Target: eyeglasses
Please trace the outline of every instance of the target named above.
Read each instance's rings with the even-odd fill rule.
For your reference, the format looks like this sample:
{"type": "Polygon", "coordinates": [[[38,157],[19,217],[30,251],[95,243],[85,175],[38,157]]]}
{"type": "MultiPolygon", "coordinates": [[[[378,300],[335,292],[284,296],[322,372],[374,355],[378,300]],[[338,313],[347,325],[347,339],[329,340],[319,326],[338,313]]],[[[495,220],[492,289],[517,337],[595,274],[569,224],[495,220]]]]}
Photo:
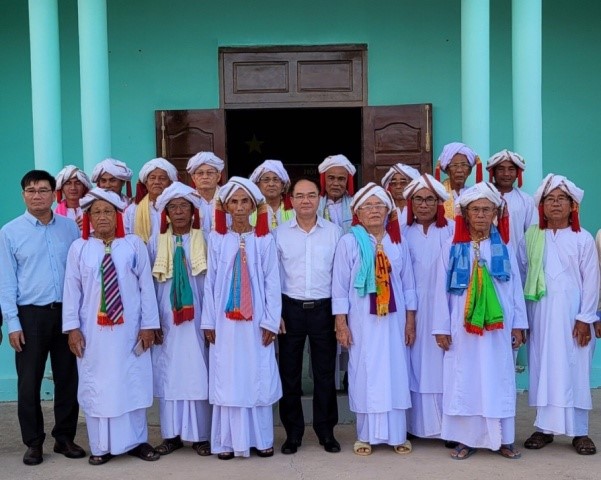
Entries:
{"type": "Polygon", "coordinates": [[[489,216],[490,215],[496,211],[496,209],[492,207],[468,207],[467,210],[468,212],[477,216],[481,214],[485,216],[489,216]]]}
{"type": "Polygon", "coordinates": [[[292,195],[292,198],[299,201],[307,199],[310,200],[315,200],[319,197],[318,193],[314,193],[302,194],[298,194],[292,195]]]}
{"type": "Polygon", "coordinates": [[[211,177],[219,174],[219,172],[215,170],[209,170],[207,171],[201,170],[193,173],[194,176],[201,177],[211,177]]]}
{"type": "Polygon", "coordinates": [[[179,211],[177,210],[185,212],[191,210],[192,206],[190,203],[186,202],[187,203],[175,204],[169,204],[165,207],[169,213],[173,213],[179,211]]]}
{"type": "Polygon", "coordinates": [[[452,164],[448,166],[448,169],[451,170],[455,171],[456,170],[468,170],[472,167],[467,163],[460,163],[456,164],[452,164]]]}
{"type": "Polygon", "coordinates": [[[412,198],[412,200],[413,204],[418,205],[420,205],[424,203],[428,206],[433,206],[436,204],[438,199],[435,197],[428,197],[424,198],[422,197],[416,196],[412,198]]]}
{"type": "Polygon", "coordinates": [[[571,199],[567,196],[561,195],[557,197],[554,197],[548,196],[543,199],[543,203],[549,205],[555,203],[563,204],[566,203],[570,202],[571,199]]]}
{"type": "Polygon", "coordinates": [[[383,204],[366,204],[358,207],[357,206],[358,210],[366,212],[375,211],[382,211],[388,208],[387,207],[387,206],[383,204]]]}
{"type": "Polygon", "coordinates": [[[29,196],[34,196],[35,194],[46,195],[47,195],[53,192],[53,190],[52,189],[44,188],[37,189],[31,188],[26,188],[24,191],[25,194],[29,196]]]}
{"type": "Polygon", "coordinates": [[[110,210],[106,210],[90,211],[90,215],[94,218],[99,218],[103,216],[106,217],[111,217],[115,215],[116,214],[116,210],[110,210]]]}
{"type": "Polygon", "coordinates": [[[260,183],[265,184],[274,183],[278,184],[279,183],[283,183],[281,179],[278,177],[261,177],[259,181],[260,183]]]}

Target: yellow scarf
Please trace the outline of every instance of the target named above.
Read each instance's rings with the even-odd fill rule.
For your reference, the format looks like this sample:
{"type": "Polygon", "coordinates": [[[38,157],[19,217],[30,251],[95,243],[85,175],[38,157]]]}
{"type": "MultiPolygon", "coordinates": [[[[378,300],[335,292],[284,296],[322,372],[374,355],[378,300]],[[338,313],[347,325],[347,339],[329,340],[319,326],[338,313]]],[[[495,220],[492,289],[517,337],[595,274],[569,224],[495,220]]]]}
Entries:
{"type": "Polygon", "coordinates": [[[448,220],[449,219],[455,220],[455,212],[454,197],[453,190],[451,186],[450,179],[446,178],[442,183],[446,191],[449,195],[449,199],[444,202],[445,216],[448,220]]]}
{"type": "Polygon", "coordinates": [[[150,207],[151,207],[148,193],[140,202],[136,207],[135,217],[134,224],[134,233],[140,237],[146,244],[150,238],[151,230],[150,207]]]}
{"type": "MultiPolygon", "coordinates": [[[[157,253],[152,272],[154,277],[160,282],[164,282],[173,277],[173,239],[172,226],[169,225],[166,233],[159,235],[157,253]]],[[[200,230],[195,229],[191,229],[190,234],[190,260],[192,275],[195,276],[207,270],[207,268],[205,240],[200,230]]]]}
{"type": "Polygon", "coordinates": [[[388,314],[391,297],[390,280],[391,264],[383,249],[382,243],[378,243],[376,249],[376,264],[375,268],[376,278],[376,315],[383,316],[388,314]]]}

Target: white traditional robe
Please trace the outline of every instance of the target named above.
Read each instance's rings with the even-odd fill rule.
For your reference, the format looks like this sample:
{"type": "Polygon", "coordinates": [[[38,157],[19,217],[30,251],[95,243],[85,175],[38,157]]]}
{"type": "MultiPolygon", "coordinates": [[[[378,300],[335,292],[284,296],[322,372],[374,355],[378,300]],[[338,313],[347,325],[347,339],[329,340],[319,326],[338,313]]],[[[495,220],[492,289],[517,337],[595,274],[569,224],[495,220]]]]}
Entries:
{"type": "MultiPolygon", "coordinates": [[[[595,345],[595,334],[591,333],[592,339],[586,347],[579,347],[572,335],[576,320],[591,324],[598,319],[596,315],[599,293],[599,264],[594,239],[588,231],[574,232],[569,227],[555,232],[551,229],[545,230],[545,246],[543,264],[546,286],[546,293],[539,302],[526,301],[530,328],[528,346],[529,375],[529,404],[538,408],[535,426],[544,432],[572,436],[588,435],[588,420],[581,421],[582,412],[593,409],[590,388],[590,375],[595,345]]],[[[520,259],[526,264],[525,243],[521,244],[520,259]]]]}
{"type": "Polygon", "coordinates": [[[424,233],[423,226],[416,223],[403,229],[403,241],[407,242],[413,267],[417,295],[416,338],[410,350],[410,383],[412,408],[408,412],[408,431],[416,436],[423,437],[440,438],[442,415],[443,370],[443,351],[437,345],[432,333],[434,314],[434,305],[432,299],[432,292],[436,287],[438,261],[444,244],[453,236],[454,222],[448,219],[448,225],[438,229],[435,224],[429,226],[427,233],[424,233]]]}
{"type": "Polygon", "coordinates": [[[533,224],[538,223],[538,212],[535,206],[533,197],[519,189],[513,188],[510,192],[502,194],[503,198],[507,201],[507,205],[510,221],[510,241],[515,253],[516,252],[524,236],[526,230],[533,224]]]}
{"type": "Polygon", "coordinates": [[[256,237],[253,233],[245,234],[246,252],[252,291],[253,317],[251,321],[226,319],[225,310],[229,295],[235,258],[239,248],[239,235],[232,232],[222,235],[213,231],[208,238],[208,268],[205,284],[201,329],[215,329],[216,339],[209,349],[209,400],[213,407],[213,415],[211,431],[211,448],[213,453],[234,452],[236,456],[249,456],[251,446],[261,450],[273,447],[273,421],[272,406],[283,394],[272,342],[267,348],[262,343],[262,328],[277,334],[280,326],[281,308],[281,291],[276,247],[272,236],[256,237]]]}
{"type": "MultiPolygon", "coordinates": [[[[461,295],[448,294],[446,290],[447,274],[449,263],[449,255],[452,238],[443,247],[437,270],[437,284],[432,300],[434,307],[433,334],[452,335],[452,343],[443,360],[443,401],[442,438],[460,442],[471,447],[498,450],[502,444],[513,444],[515,432],[516,388],[511,329],[527,329],[528,325],[521,280],[516,259],[510,245],[507,246],[511,264],[511,275],[509,281],[503,282],[491,276],[504,316],[504,329],[484,331],[483,336],[467,333],[464,327],[464,312],[467,290],[461,295]]],[[[481,259],[486,260],[490,273],[491,246],[490,239],[480,242],[481,259]]],[[[473,267],[474,251],[470,244],[470,276],[473,267]]]]}
{"type": "MultiPolygon", "coordinates": [[[[392,267],[390,278],[397,311],[381,317],[370,314],[370,294],[363,297],[358,295],[353,283],[361,264],[358,244],[353,234],[349,233],[343,236],[338,243],[334,260],[332,290],[332,304],[333,314],[346,314],[353,342],[348,350],[349,356],[348,372],[349,376],[349,405],[351,410],[357,414],[357,427],[358,439],[372,444],[385,443],[392,445],[400,445],[406,441],[406,411],[411,405],[409,386],[408,352],[405,343],[406,310],[416,310],[417,304],[413,271],[406,241],[395,245],[386,234],[381,243],[392,267]]],[[[375,249],[376,239],[370,235],[375,249]]]]}
{"type": "MultiPolygon", "coordinates": [[[[172,438],[179,435],[182,440],[197,442],[209,440],[210,431],[210,406],[208,400],[208,348],[205,343],[204,334],[200,327],[200,323],[205,272],[192,277],[190,261],[190,234],[184,234],[182,240],[185,254],[188,277],[193,295],[194,319],[177,325],[173,324],[173,313],[170,295],[173,278],[161,283],[154,279],[158,302],[161,327],[164,337],[162,345],[153,345],[152,350],[154,396],[159,398],[161,433],[163,438],[172,438]]],[[[153,265],[156,258],[159,236],[153,236],[149,243],[150,258],[153,265]]],[[[176,246],[176,236],[172,235],[174,254],[176,246]]]]}
{"type": "Polygon", "coordinates": [[[112,326],[98,326],[97,319],[101,296],[101,279],[100,268],[105,249],[103,241],[93,238],[88,240],[78,239],[70,247],[66,267],[63,302],[63,331],[80,328],[85,340],[85,350],[82,358],[77,359],[79,375],[78,400],[89,424],[88,432],[93,455],[100,455],[105,453],[120,454],[147,440],[145,409],[152,405],[152,364],[149,350],[138,356],[133,353],[140,329],[155,329],[159,327],[159,318],[149,259],[145,244],[136,236],[130,235],[123,238],[117,238],[112,243],[112,258],[117,271],[119,289],[124,309],[124,323],[112,326]],[[142,414],[145,422],[139,421],[142,414]]]}
{"type": "MultiPolygon", "coordinates": [[[[131,203],[125,210],[123,219],[125,232],[127,234],[135,234],[135,223],[137,204],[131,203]]],[[[150,234],[152,238],[152,236],[157,235],[160,230],[160,213],[154,206],[153,202],[149,201],[149,205],[151,226],[150,234]]]]}
{"type": "MultiPolygon", "coordinates": [[[[209,233],[215,229],[215,203],[219,189],[219,187],[217,187],[214,197],[211,201],[207,201],[204,197],[200,196],[200,208],[201,220],[202,224],[201,227],[204,233],[205,239],[208,239],[209,233]]],[[[226,212],[226,226],[230,227],[231,223],[231,216],[226,212]]]]}

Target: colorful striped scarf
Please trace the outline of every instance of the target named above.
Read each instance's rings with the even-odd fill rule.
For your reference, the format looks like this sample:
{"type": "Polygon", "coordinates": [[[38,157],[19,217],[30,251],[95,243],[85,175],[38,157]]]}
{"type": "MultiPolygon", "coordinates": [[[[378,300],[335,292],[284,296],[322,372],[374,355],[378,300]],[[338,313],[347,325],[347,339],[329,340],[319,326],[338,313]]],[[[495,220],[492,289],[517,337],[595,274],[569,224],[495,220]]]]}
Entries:
{"type": "Polygon", "coordinates": [[[229,295],[225,311],[227,318],[233,320],[252,320],[253,307],[252,306],[252,295],[245,245],[245,239],[241,237],[238,251],[234,263],[229,295]]]}

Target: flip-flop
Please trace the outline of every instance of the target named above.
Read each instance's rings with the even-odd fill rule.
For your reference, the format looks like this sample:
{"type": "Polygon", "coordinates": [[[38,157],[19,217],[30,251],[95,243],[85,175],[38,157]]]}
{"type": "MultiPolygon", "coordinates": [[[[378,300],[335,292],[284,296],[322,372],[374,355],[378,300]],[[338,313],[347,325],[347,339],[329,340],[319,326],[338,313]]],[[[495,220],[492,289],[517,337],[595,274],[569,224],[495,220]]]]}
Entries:
{"type": "Polygon", "coordinates": [[[460,443],[453,450],[450,457],[454,460],[464,460],[468,458],[478,451],[476,449],[460,443]],[[467,452],[463,456],[459,456],[463,451],[467,452]]]}
{"type": "Polygon", "coordinates": [[[513,460],[516,460],[521,458],[521,453],[515,449],[515,448],[514,444],[504,444],[506,445],[501,445],[500,449],[495,451],[495,453],[499,454],[505,458],[513,460]]]}
{"type": "Polygon", "coordinates": [[[356,455],[363,456],[367,456],[371,454],[372,452],[371,444],[357,440],[354,444],[353,449],[353,450],[356,455]]]}

